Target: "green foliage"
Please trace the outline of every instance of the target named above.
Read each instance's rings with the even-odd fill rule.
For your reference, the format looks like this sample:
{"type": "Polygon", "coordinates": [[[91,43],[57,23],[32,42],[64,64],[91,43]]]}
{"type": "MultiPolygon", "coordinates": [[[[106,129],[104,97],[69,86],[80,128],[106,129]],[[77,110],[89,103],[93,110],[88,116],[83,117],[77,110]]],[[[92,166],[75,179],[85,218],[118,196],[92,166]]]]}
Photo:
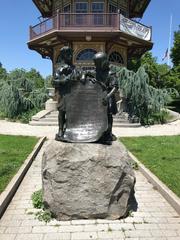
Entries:
{"type": "Polygon", "coordinates": [[[162,181],[173,191],[180,197],[180,146],[180,136],[171,136],[151,137],[147,136],[149,137],[145,137],[119,138],[128,149],[130,151],[148,168],[162,181]]]}
{"type": "Polygon", "coordinates": [[[37,218],[39,221],[43,221],[46,222],[46,223],[51,221],[53,216],[52,217],[52,213],[48,210],[43,210],[36,212],[36,214],[35,214],[37,218]]]}
{"type": "MultiPolygon", "coordinates": [[[[144,66],[147,73],[149,77],[149,84],[156,88],[175,88],[180,94],[180,67],[179,65],[175,66],[171,69],[167,64],[158,64],[157,62],[157,58],[153,57],[151,52],[147,52],[140,58],[142,59],[131,59],[128,65],[128,69],[132,70],[136,72],[139,68],[140,66],[144,66]]],[[[180,52],[179,55],[177,56],[180,56],[180,52]]]]}
{"type": "Polygon", "coordinates": [[[4,112],[0,112],[0,119],[5,119],[6,116],[5,116],[4,112]]]}
{"type": "Polygon", "coordinates": [[[133,71],[136,72],[137,72],[140,67],[143,66],[144,66],[147,73],[149,77],[149,82],[151,86],[157,87],[157,83],[156,82],[158,78],[157,59],[154,57],[153,57],[151,52],[147,52],[139,59],[134,59],[130,60],[129,64],[128,65],[128,69],[133,71]]]}
{"type": "Polygon", "coordinates": [[[131,165],[134,170],[139,170],[139,166],[137,162],[133,161],[132,163],[131,161],[131,165]]]}
{"type": "Polygon", "coordinates": [[[29,98],[31,102],[35,108],[40,109],[44,106],[44,104],[48,98],[48,94],[46,89],[42,88],[40,89],[36,89],[29,94],[29,98]]]}
{"type": "Polygon", "coordinates": [[[152,114],[151,120],[151,124],[153,124],[157,123],[162,124],[167,123],[168,118],[169,120],[169,115],[167,111],[168,110],[162,109],[160,112],[156,112],[152,114]]]}
{"type": "Polygon", "coordinates": [[[1,82],[5,80],[7,77],[7,72],[5,68],[3,68],[3,66],[1,62],[0,63],[0,85],[1,83],[1,82]]]}
{"type": "Polygon", "coordinates": [[[10,84],[6,82],[7,83],[4,83],[0,91],[0,107],[2,112],[4,112],[6,117],[11,118],[12,118],[18,115],[24,111],[26,111],[32,108],[32,105],[30,100],[26,98],[23,98],[19,91],[17,87],[12,84],[10,84]]]}
{"type": "Polygon", "coordinates": [[[8,79],[16,80],[21,78],[25,76],[26,72],[26,70],[22,68],[20,69],[17,68],[13,70],[14,71],[9,72],[8,77],[8,79]]]}
{"type": "Polygon", "coordinates": [[[39,190],[33,193],[32,196],[32,201],[34,208],[40,209],[43,208],[43,201],[42,194],[42,190],[43,189],[39,190]]]}
{"type": "Polygon", "coordinates": [[[170,107],[172,110],[177,112],[180,113],[180,97],[178,98],[177,98],[170,104],[171,106],[170,107]]]}
{"type": "Polygon", "coordinates": [[[17,172],[19,168],[20,168],[24,161],[31,152],[33,149],[38,140],[37,138],[33,137],[13,136],[0,135],[0,193],[4,190],[7,185],[12,178],[17,172]]]}
{"type": "Polygon", "coordinates": [[[22,78],[24,79],[28,79],[35,88],[43,88],[44,86],[44,80],[43,78],[38,71],[32,68],[30,71],[26,71],[26,70],[22,68],[20,69],[16,69],[10,72],[8,76],[9,79],[15,80],[19,79],[18,80],[22,78]]]}
{"type": "Polygon", "coordinates": [[[141,124],[144,125],[152,124],[156,121],[163,123],[165,119],[166,114],[164,110],[166,105],[171,101],[171,97],[173,94],[177,94],[177,92],[171,89],[157,89],[150,85],[149,84],[149,78],[146,72],[144,67],[140,67],[136,73],[128,70],[124,68],[115,67],[116,74],[118,79],[118,83],[123,95],[127,100],[127,109],[126,109],[129,114],[129,118],[138,117],[141,124]]]}
{"type": "Polygon", "coordinates": [[[43,78],[40,74],[36,69],[32,68],[30,71],[26,72],[26,75],[25,75],[27,79],[31,80],[32,83],[33,81],[35,88],[43,88],[45,85],[45,79],[43,79],[43,78]]]}
{"type": "Polygon", "coordinates": [[[171,50],[171,55],[172,61],[174,65],[174,67],[180,66],[180,24],[179,27],[178,31],[175,31],[174,34],[174,41],[173,48],[171,50]]]}
{"type": "Polygon", "coordinates": [[[34,208],[41,209],[43,209],[35,213],[35,215],[39,221],[45,221],[46,223],[51,221],[51,220],[53,217],[52,213],[47,209],[45,207],[43,201],[42,190],[43,189],[39,190],[33,193],[31,198],[32,200],[32,201],[34,208]]]}
{"type": "Polygon", "coordinates": [[[165,64],[157,65],[158,75],[156,83],[157,87],[162,88],[172,88],[176,89],[179,93],[180,95],[180,66],[175,67],[171,69],[165,64]]]}
{"type": "Polygon", "coordinates": [[[46,77],[45,80],[45,84],[46,88],[52,88],[52,83],[53,79],[52,75],[50,75],[46,77]]]}
{"type": "Polygon", "coordinates": [[[43,108],[44,104],[48,98],[48,94],[46,89],[44,87],[44,80],[39,73],[35,69],[31,69],[28,73],[25,69],[16,69],[10,72],[7,76],[6,80],[0,81],[1,86],[0,91],[0,111],[7,117],[11,119],[19,119],[21,115],[24,123],[29,117],[33,111],[35,112],[43,108]]]}
{"type": "Polygon", "coordinates": [[[108,228],[108,232],[112,232],[112,229],[109,225],[108,228]]]}
{"type": "Polygon", "coordinates": [[[26,112],[24,112],[16,117],[17,118],[15,118],[11,120],[20,121],[22,123],[30,123],[28,122],[32,119],[32,115],[33,117],[39,110],[40,109],[33,108],[33,109],[26,112]]]}

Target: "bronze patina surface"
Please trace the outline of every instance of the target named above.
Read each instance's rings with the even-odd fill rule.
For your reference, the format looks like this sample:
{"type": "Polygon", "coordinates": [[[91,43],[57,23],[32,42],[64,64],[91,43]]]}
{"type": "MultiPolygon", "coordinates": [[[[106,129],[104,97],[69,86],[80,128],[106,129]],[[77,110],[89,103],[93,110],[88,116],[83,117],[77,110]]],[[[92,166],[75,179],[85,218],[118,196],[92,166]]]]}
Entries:
{"type": "Polygon", "coordinates": [[[93,83],[87,79],[84,85],[78,81],[72,84],[70,93],[66,95],[65,99],[66,117],[66,129],[63,136],[64,140],[71,142],[95,142],[99,140],[108,127],[107,106],[103,106],[102,100],[106,94],[102,89],[98,83],[93,83]]]}
{"type": "Polygon", "coordinates": [[[72,63],[72,58],[73,56],[71,48],[66,46],[61,49],[59,62],[60,66],[55,73],[54,84],[59,93],[60,99],[58,108],[59,112],[59,131],[56,135],[56,140],[60,141],[75,142],[98,142],[107,144],[111,144],[113,139],[112,130],[112,126],[113,120],[112,115],[117,113],[117,107],[114,93],[117,91],[117,82],[114,74],[110,71],[108,58],[106,54],[102,52],[96,53],[93,59],[96,69],[95,71],[78,71],[72,63]]]}

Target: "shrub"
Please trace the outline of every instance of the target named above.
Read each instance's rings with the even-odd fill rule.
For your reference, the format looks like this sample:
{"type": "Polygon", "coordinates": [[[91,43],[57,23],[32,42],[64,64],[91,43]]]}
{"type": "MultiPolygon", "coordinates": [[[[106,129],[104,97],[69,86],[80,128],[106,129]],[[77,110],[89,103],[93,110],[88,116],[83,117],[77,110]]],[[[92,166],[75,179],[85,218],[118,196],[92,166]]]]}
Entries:
{"type": "Polygon", "coordinates": [[[42,193],[42,189],[37,191],[32,194],[32,201],[34,208],[41,209],[43,209],[35,213],[36,218],[40,221],[50,222],[53,217],[52,213],[47,209],[45,207],[43,201],[42,193]]]}
{"type": "Polygon", "coordinates": [[[44,207],[43,202],[42,194],[42,190],[39,190],[35,192],[32,194],[32,201],[34,208],[40,209],[44,207]]]}
{"type": "Polygon", "coordinates": [[[12,80],[7,82],[4,82],[0,91],[0,106],[1,112],[3,112],[6,117],[11,118],[15,118],[26,113],[33,109],[42,109],[46,100],[48,99],[48,95],[46,90],[44,88],[40,89],[32,89],[32,87],[31,83],[27,80],[20,79],[21,83],[16,84],[16,81],[12,80]]]}
{"type": "Polygon", "coordinates": [[[127,102],[127,107],[126,111],[128,112],[130,118],[138,117],[141,124],[144,125],[153,124],[156,122],[162,123],[166,121],[166,117],[167,115],[164,109],[171,100],[172,102],[172,96],[177,96],[178,94],[176,90],[172,89],[159,89],[152,87],[149,83],[149,78],[146,72],[144,67],[140,67],[137,72],[130,71],[125,68],[114,67],[114,71],[116,72],[116,76],[118,80],[118,84],[127,102]]]}

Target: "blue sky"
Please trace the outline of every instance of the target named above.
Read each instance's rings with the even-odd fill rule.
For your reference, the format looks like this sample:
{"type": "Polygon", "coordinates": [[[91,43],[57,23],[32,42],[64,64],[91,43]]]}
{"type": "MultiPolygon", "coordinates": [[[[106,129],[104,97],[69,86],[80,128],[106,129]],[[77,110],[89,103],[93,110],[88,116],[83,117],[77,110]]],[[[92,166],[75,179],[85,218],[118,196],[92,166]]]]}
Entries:
{"type": "MultiPolygon", "coordinates": [[[[8,1],[1,1],[0,10],[1,10],[0,19],[0,61],[7,70],[10,71],[16,68],[24,68],[28,70],[33,67],[40,71],[40,73],[44,76],[51,74],[52,66],[51,61],[46,59],[42,59],[40,55],[34,51],[28,49],[26,42],[27,43],[29,36],[29,25],[34,25],[38,23],[38,18],[40,14],[34,5],[31,0],[12,0],[8,1]]],[[[158,57],[158,62],[160,62],[168,46],[169,36],[170,15],[173,14],[173,23],[172,30],[173,32],[178,29],[178,25],[180,24],[180,0],[152,0],[143,17],[141,21],[144,24],[148,26],[152,26],[153,30],[153,38],[154,46],[152,51],[154,56],[158,57]]]]}

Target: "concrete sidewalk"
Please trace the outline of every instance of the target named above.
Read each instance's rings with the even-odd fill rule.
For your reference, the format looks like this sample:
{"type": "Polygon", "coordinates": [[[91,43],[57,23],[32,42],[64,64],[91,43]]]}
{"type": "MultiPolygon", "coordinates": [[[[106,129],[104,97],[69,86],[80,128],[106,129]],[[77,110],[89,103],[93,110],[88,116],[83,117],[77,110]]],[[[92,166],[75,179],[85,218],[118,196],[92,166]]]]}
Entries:
{"type": "Polygon", "coordinates": [[[62,222],[54,220],[47,224],[36,219],[32,213],[37,211],[32,207],[31,196],[34,191],[41,189],[41,163],[43,148],[36,158],[24,179],[8,208],[0,221],[0,239],[3,240],[90,240],[88,239],[110,240],[180,240],[180,217],[159,193],[152,186],[140,172],[136,171],[137,182],[135,188],[136,194],[135,194],[138,204],[138,208],[137,212],[133,212],[127,219],[113,221],[103,220],[78,220],[62,222]]]}
{"type": "MultiPolygon", "coordinates": [[[[139,171],[136,171],[136,199],[138,203],[138,210],[126,219],[117,221],[99,220],[81,220],[62,222],[54,220],[47,224],[43,222],[38,221],[32,213],[38,211],[32,208],[31,196],[34,191],[41,189],[41,165],[42,149],[25,177],[11,203],[0,221],[0,240],[65,240],[86,240],[91,239],[126,240],[130,239],[135,240],[180,240],[180,217],[161,195],[153,187],[139,171]]],[[[174,135],[180,135],[180,120],[175,122],[163,125],[156,125],[148,127],[124,128],[114,128],[113,131],[116,136],[145,136],[174,135]]],[[[57,131],[57,127],[39,126],[32,126],[25,124],[3,121],[5,120],[0,120],[0,134],[38,136],[38,137],[47,136],[48,138],[53,139],[57,131]]]]}
{"type": "MultiPolygon", "coordinates": [[[[150,136],[171,135],[180,135],[180,120],[177,120],[177,121],[170,123],[162,125],[155,125],[147,127],[129,127],[113,128],[113,132],[117,137],[122,136],[122,137],[129,136],[150,136]]],[[[0,120],[0,134],[19,135],[36,136],[41,137],[46,136],[51,139],[54,139],[55,135],[58,131],[58,127],[54,126],[32,126],[27,124],[23,124],[14,122],[9,122],[4,120],[0,120]]]]}

